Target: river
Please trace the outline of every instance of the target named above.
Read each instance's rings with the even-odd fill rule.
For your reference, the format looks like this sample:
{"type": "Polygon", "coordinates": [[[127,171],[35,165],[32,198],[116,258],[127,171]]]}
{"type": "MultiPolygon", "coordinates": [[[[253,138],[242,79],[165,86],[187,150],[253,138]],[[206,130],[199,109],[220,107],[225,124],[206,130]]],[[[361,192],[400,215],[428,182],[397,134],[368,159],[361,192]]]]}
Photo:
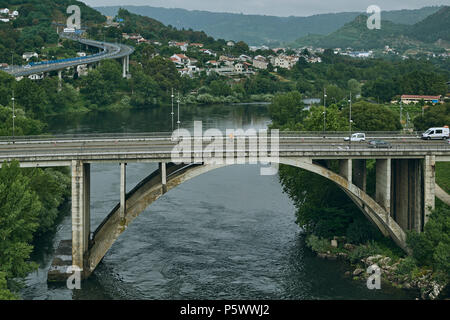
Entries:
{"type": "MultiPolygon", "coordinates": [[[[193,179],[168,192],[149,207],[122,234],[89,279],[83,282],[80,290],[71,291],[63,284],[46,284],[47,272],[59,241],[71,238],[71,218],[69,209],[64,210],[56,232],[38,241],[32,257],[40,264],[39,270],[30,274],[26,279],[21,294],[24,299],[301,299],[411,299],[415,296],[401,290],[385,286],[380,290],[369,290],[364,283],[344,276],[347,267],[343,262],[318,259],[305,245],[303,232],[295,223],[295,206],[283,191],[277,176],[260,176],[258,165],[237,165],[216,170],[193,179]]],[[[50,117],[48,131],[56,134],[171,131],[170,107],[161,107],[150,110],[131,110],[50,117]]],[[[194,120],[203,120],[203,128],[265,128],[270,123],[266,105],[232,105],[221,106],[181,107],[181,127],[191,127],[194,120]]],[[[96,164],[91,166],[91,222],[93,231],[119,200],[120,167],[115,164],[96,164]]],[[[127,191],[156,168],[156,164],[130,163],[127,167],[127,191]]]]}

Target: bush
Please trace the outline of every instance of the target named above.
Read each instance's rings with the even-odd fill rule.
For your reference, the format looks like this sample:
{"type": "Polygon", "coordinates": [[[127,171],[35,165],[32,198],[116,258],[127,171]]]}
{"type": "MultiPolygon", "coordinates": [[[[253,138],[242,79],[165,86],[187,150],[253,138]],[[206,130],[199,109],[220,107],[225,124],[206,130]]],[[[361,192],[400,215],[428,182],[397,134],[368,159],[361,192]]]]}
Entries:
{"type": "Polygon", "coordinates": [[[401,260],[397,267],[397,269],[396,273],[400,275],[410,275],[417,267],[417,263],[413,257],[409,256],[404,259],[401,260]]]}
{"type": "Polygon", "coordinates": [[[318,236],[313,235],[309,235],[306,240],[306,243],[309,248],[315,252],[317,252],[321,253],[329,251],[331,248],[330,241],[326,239],[317,237],[318,236]]]}
{"type": "Polygon", "coordinates": [[[349,242],[354,244],[358,244],[365,243],[370,240],[375,240],[380,238],[380,233],[367,219],[359,218],[351,223],[348,227],[346,232],[346,236],[349,242]]]}

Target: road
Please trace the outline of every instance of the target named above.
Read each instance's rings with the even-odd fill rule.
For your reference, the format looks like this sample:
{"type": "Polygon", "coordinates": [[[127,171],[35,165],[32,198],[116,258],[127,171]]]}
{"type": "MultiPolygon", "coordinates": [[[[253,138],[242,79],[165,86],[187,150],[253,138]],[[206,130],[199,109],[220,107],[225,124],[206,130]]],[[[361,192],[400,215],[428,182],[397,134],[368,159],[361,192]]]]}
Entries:
{"type": "Polygon", "coordinates": [[[59,35],[63,38],[74,40],[86,45],[96,47],[103,50],[102,54],[92,57],[88,57],[84,59],[80,60],[56,63],[52,64],[34,66],[30,67],[24,66],[11,66],[10,69],[4,69],[2,70],[16,77],[25,76],[64,69],[70,67],[98,62],[105,59],[116,59],[131,55],[134,51],[134,48],[123,44],[116,44],[79,38],[65,34],[59,35]]]}
{"type": "MultiPolygon", "coordinates": [[[[41,160],[50,161],[54,160],[67,161],[73,159],[102,160],[114,160],[122,158],[133,159],[153,159],[170,156],[171,152],[179,141],[174,141],[169,133],[153,133],[149,134],[138,134],[122,135],[118,134],[100,135],[41,137],[18,137],[13,145],[11,138],[0,140],[0,161],[15,159],[26,161],[41,160]]],[[[319,158],[324,157],[330,158],[357,157],[370,158],[371,155],[399,157],[421,157],[431,153],[441,156],[450,157],[450,145],[445,141],[439,140],[425,141],[411,135],[407,136],[397,135],[386,136],[384,140],[391,143],[392,148],[388,149],[384,148],[375,149],[369,147],[367,142],[344,142],[345,135],[329,137],[321,137],[304,134],[282,133],[279,138],[279,150],[280,156],[306,156],[319,158]]],[[[235,146],[234,151],[241,151],[243,147],[238,145],[239,137],[224,137],[219,145],[218,150],[229,151],[226,145],[231,143],[235,146]]],[[[196,138],[197,142],[202,141],[203,151],[213,140],[209,137],[202,137],[201,141],[196,138]]],[[[245,151],[255,151],[254,144],[250,145],[246,138],[245,151]]],[[[191,151],[193,151],[195,140],[191,139],[191,151]]],[[[367,141],[374,138],[367,134],[367,141]]],[[[267,140],[270,148],[270,135],[267,140]]],[[[383,134],[378,133],[377,137],[383,134]]]]}

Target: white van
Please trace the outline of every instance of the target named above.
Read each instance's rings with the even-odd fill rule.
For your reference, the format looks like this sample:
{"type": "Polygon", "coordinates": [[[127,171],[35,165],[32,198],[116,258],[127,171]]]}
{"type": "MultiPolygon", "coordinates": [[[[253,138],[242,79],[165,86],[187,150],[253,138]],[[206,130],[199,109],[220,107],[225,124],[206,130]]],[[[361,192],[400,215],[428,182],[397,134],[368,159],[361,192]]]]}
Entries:
{"type": "MultiPolygon", "coordinates": [[[[365,141],[365,133],[355,133],[351,135],[351,141],[354,142],[358,142],[365,141]]],[[[344,140],[345,141],[349,141],[350,139],[349,137],[345,137],[344,140]]]]}
{"type": "Polygon", "coordinates": [[[449,127],[447,126],[444,127],[430,128],[425,132],[422,135],[422,139],[428,140],[435,139],[448,139],[449,137],[449,127]]]}

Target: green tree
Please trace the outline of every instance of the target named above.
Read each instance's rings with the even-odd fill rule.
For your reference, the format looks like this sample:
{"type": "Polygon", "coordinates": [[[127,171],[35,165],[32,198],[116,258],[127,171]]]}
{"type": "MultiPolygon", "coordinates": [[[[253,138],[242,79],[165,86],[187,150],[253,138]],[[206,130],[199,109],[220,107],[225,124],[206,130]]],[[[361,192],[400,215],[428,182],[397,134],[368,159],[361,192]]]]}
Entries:
{"type": "Polygon", "coordinates": [[[33,237],[33,233],[38,229],[38,216],[42,206],[36,194],[32,191],[30,179],[21,173],[18,162],[14,162],[10,164],[3,164],[0,170],[0,271],[5,272],[7,278],[23,277],[37,266],[37,265],[28,261],[33,247],[29,244],[33,237]]]}
{"type": "Polygon", "coordinates": [[[269,106],[268,110],[271,117],[273,121],[273,127],[278,128],[283,130],[287,129],[292,130],[299,130],[303,128],[302,122],[306,115],[306,111],[304,111],[304,105],[302,100],[302,96],[298,91],[293,91],[288,93],[275,95],[272,102],[269,106]]]}

